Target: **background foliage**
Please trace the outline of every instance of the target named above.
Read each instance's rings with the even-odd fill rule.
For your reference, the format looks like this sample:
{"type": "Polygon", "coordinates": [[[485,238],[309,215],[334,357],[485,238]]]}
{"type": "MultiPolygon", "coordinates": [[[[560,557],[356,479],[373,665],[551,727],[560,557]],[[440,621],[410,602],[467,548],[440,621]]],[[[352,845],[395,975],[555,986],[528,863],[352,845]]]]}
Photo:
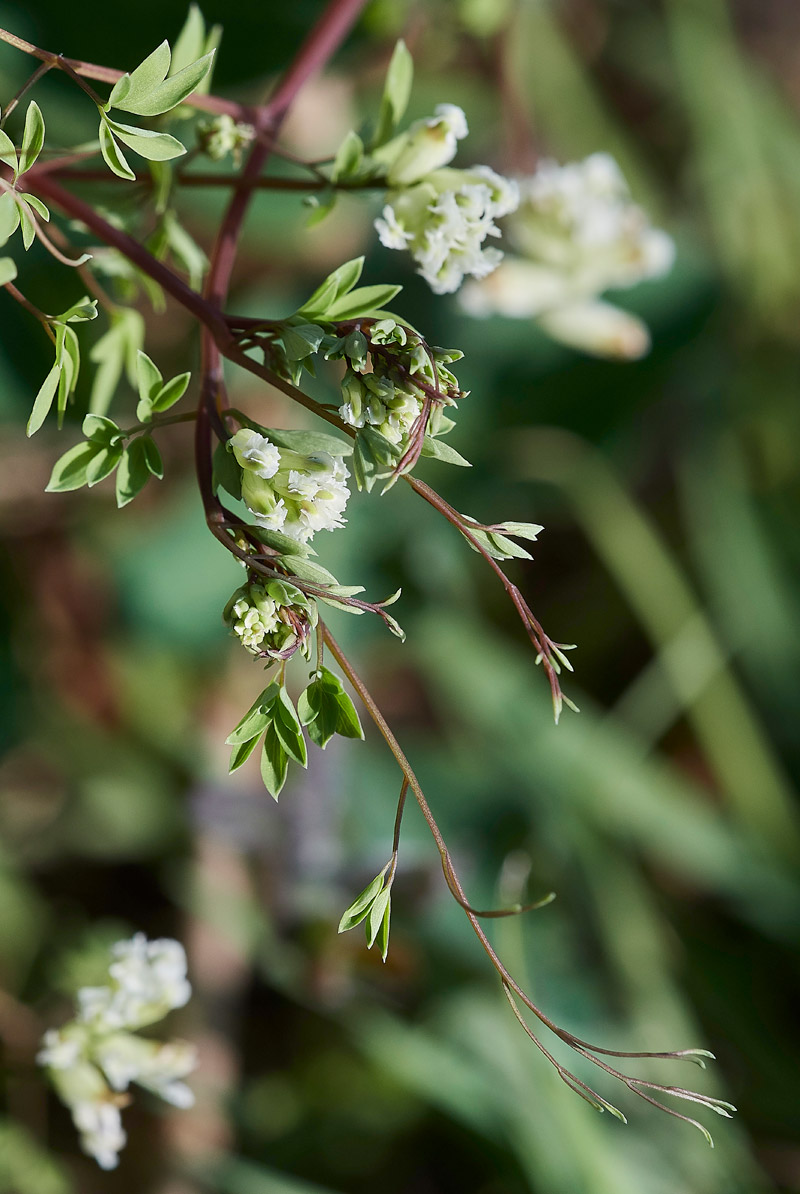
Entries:
{"type": "MultiPolygon", "coordinates": [[[[714,1154],[686,1128],[637,1106],[627,1129],[576,1100],[522,1037],[443,882],[421,818],[408,812],[396,890],[392,948],[387,965],[335,930],[340,911],[386,859],[398,779],[379,741],[332,745],[274,806],[248,768],[228,780],[223,739],[259,682],[220,624],[220,609],[240,576],[204,530],[183,429],[170,428],[168,480],[118,515],[111,493],[43,494],[60,442],[52,429],[25,443],[20,429],[42,376],[42,332],[2,296],[0,527],[5,542],[0,783],[0,1032],[5,1050],[0,1190],[25,1194],[126,1190],[247,1194],[463,1191],[485,1194],[724,1194],[800,1189],[798,1042],[790,1009],[797,985],[798,839],[791,780],[798,767],[798,342],[800,207],[798,12],[790,0],[561,0],[427,0],[419,4],[377,0],[331,74],[305,94],[285,133],[298,152],[327,154],[375,95],[394,37],[404,33],[417,61],[416,116],[444,99],[463,104],[471,120],[473,157],[508,171],[526,167],[524,131],[530,121],[537,151],[567,160],[604,148],[616,154],[637,195],[679,240],[673,275],[621,298],[654,328],[654,351],[638,364],[598,363],[555,346],[528,323],[472,322],[409,273],[402,309],[437,342],[465,347],[457,445],[476,465],[468,476],[430,462],[423,473],[475,516],[544,522],[535,564],[517,569],[524,591],[551,635],[580,645],[570,692],[583,711],[553,728],[546,688],[500,590],[449,528],[398,486],[387,498],[353,497],[348,532],[325,542],[327,565],[378,593],[403,585],[404,647],[366,619],[332,618],[416,763],[478,904],[556,889],[554,906],[493,928],[494,939],[549,1012],[582,1036],[627,1049],[709,1045],[722,1064],[702,1080],[741,1107],[736,1124],[719,1124],[714,1154]],[[69,1119],[28,1066],[41,1028],[62,1018],[73,986],[93,981],[108,942],[138,929],[186,941],[197,994],[177,1025],[202,1048],[196,1109],[161,1117],[143,1102],[129,1112],[130,1144],[118,1174],[101,1174],[77,1152],[69,1119]]],[[[368,202],[343,200],[329,221],[308,233],[296,198],[261,195],[254,206],[234,301],[244,314],[292,311],[325,272],[369,243],[368,283],[398,274],[398,260],[373,245],[368,202]]],[[[0,5],[0,23],[40,44],[112,66],[131,66],[183,23],[183,0],[146,1],[117,13],[114,33],[96,5],[65,7],[43,0],[33,8],[0,5]]],[[[287,6],[205,4],[205,17],[227,25],[214,87],[257,96],[300,39],[319,6],[311,0],[287,6]]],[[[148,342],[168,377],[195,351],[195,331],[173,307],[150,323],[148,342]]],[[[82,106],[64,79],[46,77],[37,96],[51,127],[74,130],[82,106]]],[[[233,379],[234,400],[271,426],[286,419],[279,394],[268,405],[243,374],[233,379]]],[[[184,205],[198,240],[214,226],[223,195],[191,192],[184,205]]],[[[35,259],[32,283],[57,311],[74,299],[68,278],[60,307],[46,260],[35,259]]],[[[1,47],[1,93],[13,95],[27,64],[1,47]]]]}

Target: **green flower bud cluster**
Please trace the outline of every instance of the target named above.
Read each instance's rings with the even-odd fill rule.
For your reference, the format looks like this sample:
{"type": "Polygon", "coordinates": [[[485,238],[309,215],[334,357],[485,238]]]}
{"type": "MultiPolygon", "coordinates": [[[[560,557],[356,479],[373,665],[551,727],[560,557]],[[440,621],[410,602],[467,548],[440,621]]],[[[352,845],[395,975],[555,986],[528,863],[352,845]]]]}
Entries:
{"type": "Polygon", "coordinates": [[[225,621],[247,650],[253,655],[278,659],[288,659],[300,648],[307,659],[310,653],[310,632],[317,623],[317,605],[290,582],[275,579],[264,583],[256,582],[247,584],[237,589],[226,605],[223,616],[225,621]]]}
{"type": "Polygon", "coordinates": [[[338,412],[345,423],[356,428],[373,427],[387,440],[401,449],[406,447],[412,430],[422,411],[426,388],[437,390],[441,398],[432,404],[426,431],[431,436],[443,435],[455,425],[443,412],[443,406],[454,406],[463,393],[448,366],[463,356],[460,351],[426,347],[417,333],[388,318],[372,323],[368,330],[369,342],[362,332],[353,333],[343,343],[342,354],[349,362],[342,384],[343,403],[338,412]],[[371,368],[368,372],[367,346],[371,368]]]}
{"type": "Polygon", "coordinates": [[[256,131],[252,125],[236,121],[229,115],[223,114],[198,126],[198,137],[204,153],[214,161],[219,161],[231,153],[236,166],[240,161],[242,152],[253,140],[256,131]]]}

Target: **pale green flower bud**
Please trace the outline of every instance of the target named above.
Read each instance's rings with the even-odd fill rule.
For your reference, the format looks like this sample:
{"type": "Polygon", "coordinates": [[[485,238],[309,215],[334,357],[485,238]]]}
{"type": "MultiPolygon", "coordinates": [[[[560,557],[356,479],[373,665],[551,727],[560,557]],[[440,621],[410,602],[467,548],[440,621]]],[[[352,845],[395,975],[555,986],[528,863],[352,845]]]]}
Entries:
{"type": "Polygon", "coordinates": [[[418,121],[392,144],[397,146],[397,152],[387,171],[387,181],[391,187],[404,187],[416,183],[427,175],[452,161],[457,149],[457,142],[468,134],[468,127],[463,110],[453,104],[443,104],[436,107],[434,117],[418,121]]]}

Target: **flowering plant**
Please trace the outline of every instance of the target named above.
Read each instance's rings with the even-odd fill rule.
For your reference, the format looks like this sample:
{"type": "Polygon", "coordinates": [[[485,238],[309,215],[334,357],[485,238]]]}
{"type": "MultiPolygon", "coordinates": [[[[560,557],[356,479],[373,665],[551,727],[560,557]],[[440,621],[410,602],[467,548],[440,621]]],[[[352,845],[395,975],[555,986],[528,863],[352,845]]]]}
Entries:
{"type": "MultiPolygon", "coordinates": [[[[64,58],[0,30],[2,40],[68,76],[98,112],[97,143],[49,156],[43,111],[31,99],[18,138],[0,132],[0,242],[27,251],[36,240],[65,268],[76,268],[90,293],[56,316],[39,310],[17,285],[17,259],[0,259],[0,282],[42,326],[56,357],[33,402],[27,430],[35,435],[55,411],[59,427],[75,399],[85,325],[103,315],[104,330],[89,354],[97,369],[80,440],[56,461],[47,490],[57,493],[93,487],[113,475],[120,508],[165,471],[157,439],[166,425],[194,423],[197,482],[209,531],[245,572],[222,614],[230,634],[271,676],[229,737],[232,772],[258,750],[263,784],[277,800],[292,766],[306,767],[309,743],[323,750],[334,736],[362,739],[362,723],[333,661],[383,737],[402,775],[391,855],[385,866],[344,912],[340,932],[364,923],[368,945],[387,957],[401,822],[409,791],[422,811],[439,853],[445,882],[498,974],[513,1014],[565,1083],[594,1107],[624,1118],[620,1110],[547,1051],[519,1005],[580,1056],[639,1096],[684,1120],[663,1096],[691,1101],[724,1116],[732,1109],[723,1100],[625,1073],[606,1058],[687,1059],[703,1065],[704,1049],[629,1054],[590,1044],[552,1022],[511,974],[488,940],[481,921],[526,910],[519,906],[483,912],[471,906],[423,788],[378,706],[326,623],[327,610],[375,615],[399,638],[404,633],[388,610],[401,594],[366,601],[361,585],[343,585],[318,559],[329,533],[344,529],[351,482],[366,494],[404,482],[480,555],[513,604],[550,686],[555,720],[573,703],[560,688],[571,647],[549,637],[500,563],[531,558],[524,544],[535,541],[542,527],[520,521],[482,522],[458,510],[418,476],[428,458],[469,466],[449,440],[457,405],[466,395],[450,368],[463,354],[435,346],[392,307],[402,288],[390,283],[359,285],[365,258],[351,258],[327,275],[301,306],[277,319],[231,312],[228,297],[241,225],[256,188],[286,189],[286,178],[268,173],[282,123],[306,80],[332,54],[363,6],[361,0],[333,0],[266,102],[251,109],[209,93],[216,40],[195,9],[173,52],[166,41],[128,74],[64,58]],[[141,293],[158,303],[167,295],[199,323],[202,355],[199,380],[184,372],[167,381],[144,347],[144,322],[130,295],[141,293]],[[180,187],[204,183],[188,163],[244,154],[248,150],[216,238],[206,255],[180,223],[180,187]],[[275,389],[331,427],[333,432],[266,427],[230,404],[224,361],[275,389]],[[131,182],[146,181],[157,232],[148,236],[126,203],[87,202],[75,187],[96,181],[93,157],[121,193],[131,182]],[[125,377],[137,391],[135,422],[123,427],[109,413],[125,377]],[[69,234],[91,238],[86,252],[45,231],[51,208],[67,218],[69,234]],[[287,667],[297,657],[314,664],[297,702],[287,692],[287,667]],[[323,374],[337,397],[326,403],[308,382],[323,374]],[[196,408],[169,413],[190,394],[196,408]],[[103,99],[88,81],[112,88],[103,99]],[[183,170],[166,165],[185,156],[183,170]],[[128,153],[147,164],[132,168],[128,153]]],[[[352,130],[327,162],[301,162],[293,190],[325,193],[322,217],[344,191],[384,192],[375,228],[384,247],[408,251],[434,294],[449,294],[471,277],[465,300],[472,309],[535,317],[557,337],[596,352],[638,353],[608,334],[610,311],[597,300],[605,289],[663,273],[672,258],[669,238],[651,228],[612,162],[602,154],[563,169],[544,162],[529,179],[506,178],[485,164],[464,169],[451,165],[468,128],[462,109],[447,103],[403,130],[414,70],[402,41],[392,55],[376,121],[369,136],[352,130]],[[518,256],[505,258],[495,244],[505,229],[518,256]]],[[[71,1110],[86,1149],[111,1168],[124,1139],[118,1108],[133,1081],[182,1106],[192,1097],[182,1080],[195,1064],[190,1046],[149,1042],[136,1033],[188,999],[184,955],[178,943],[137,938],[116,947],[108,986],[80,990],[78,1016],[46,1037],[40,1059],[71,1110]]]]}

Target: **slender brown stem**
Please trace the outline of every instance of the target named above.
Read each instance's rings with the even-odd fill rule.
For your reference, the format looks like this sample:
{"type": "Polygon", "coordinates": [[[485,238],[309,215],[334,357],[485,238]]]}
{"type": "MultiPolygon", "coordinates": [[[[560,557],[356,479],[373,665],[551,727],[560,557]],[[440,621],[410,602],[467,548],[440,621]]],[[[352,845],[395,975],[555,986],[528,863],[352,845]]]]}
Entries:
{"type": "Polygon", "coordinates": [[[22,85],[6,106],[2,113],[2,119],[0,119],[0,130],[4,127],[8,118],[25,95],[38,81],[42,77],[52,69],[53,64],[49,62],[42,62],[22,85]]]}
{"type": "Polygon", "coordinates": [[[30,314],[49,329],[49,322],[52,317],[44,313],[22,294],[12,282],[9,282],[4,284],[4,288],[12,298],[30,314]]]}

